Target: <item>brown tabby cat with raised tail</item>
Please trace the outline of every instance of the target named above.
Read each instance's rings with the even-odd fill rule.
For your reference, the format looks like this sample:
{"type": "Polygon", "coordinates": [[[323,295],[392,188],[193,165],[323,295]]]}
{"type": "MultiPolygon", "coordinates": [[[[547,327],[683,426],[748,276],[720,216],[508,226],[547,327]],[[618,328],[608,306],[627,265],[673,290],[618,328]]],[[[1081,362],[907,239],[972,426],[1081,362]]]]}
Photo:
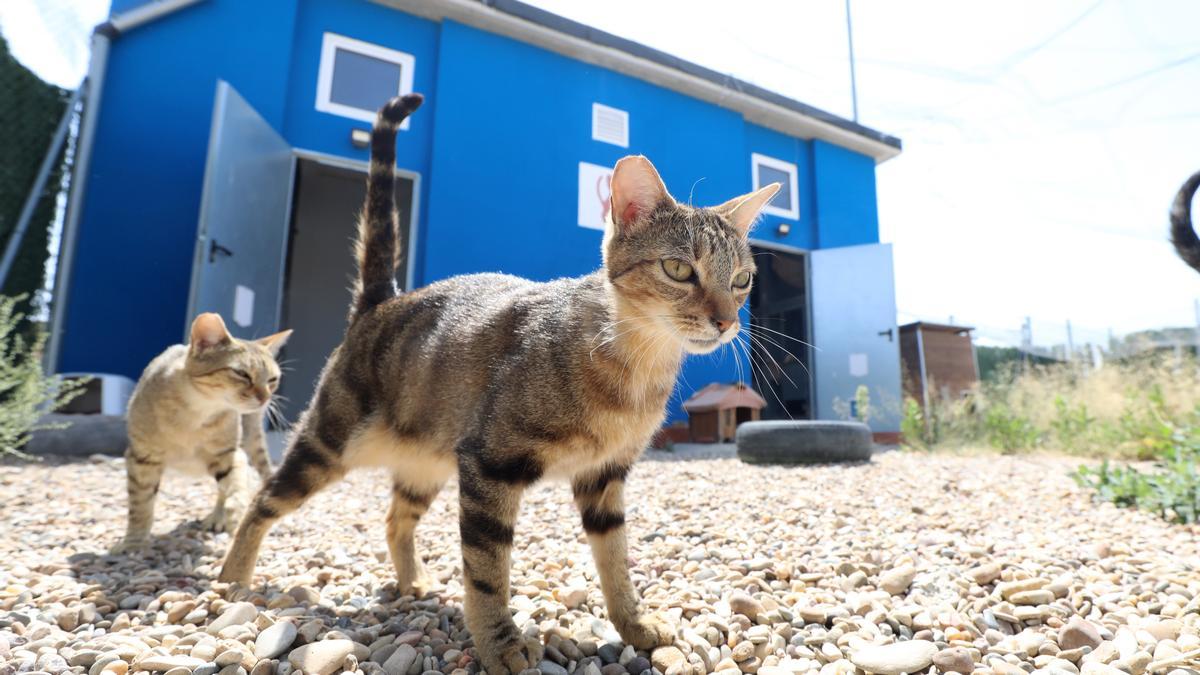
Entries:
{"type": "Polygon", "coordinates": [[[221,581],[248,583],[262,539],[273,523],[351,469],[370,466],[388,467],[394,480],[387,522],[388,543],[401,588],[420,593],[428,584],[414,546],[414,528],[444,483],[457,473],[467,623],[486,671],[498,675],[536,666],[543,652],[539,641],[523,637],[508,609],[510,554],[521,492],[544,476],[569,479],[592,548],[610,618],[625,641],[645,650],[674,642],[675,630],[661,619],[643,614],[627,568],[623,488],[625,476],[664,419],[665,407],[685,353],[708,353],[731,341],[740,329],[738,310],[747,297],[755,268],[746,239],[749,227],[779,186],[773,185],[710,209],[677,204],[645,157],[625,157],[616,165],[611,183],[611,214],[603,243],[603,268],[587,276],[538,283],[496,273],[456,277],[401,295],[393,282],[399,252],[393,191],[396,127],[423,102],[418,94],[392,100],[380,112],[373,131],[367,199],[359,224],[357,253],[360,268],[345,339],[328,360],[315,397],[297,427],[282,465],[256,496],[225,559],[221,581]]]}
{"type": "Polygon", "coordinates": [[[118,552],[147,545],[153,520],[154,502],[165,467],[196,474],[206,473],[217,482],[218,496],[212,512],[201,522],[204,528],[216,531],[234,530],[249,502],[249,487],[246,478],[247,456],[264,482],[272,472],[263,432],[263,418],[281,375],[275,357],[292,331],[288,330],[252,342],[231,337],[219,314],[205,313],[193,320],[188,345],[174,345],[150,362],[139,380],[129,402],[127,417],[129,444],[125,455],[128,493],[128,517],[126,538],[113,549],[118,552]]]}

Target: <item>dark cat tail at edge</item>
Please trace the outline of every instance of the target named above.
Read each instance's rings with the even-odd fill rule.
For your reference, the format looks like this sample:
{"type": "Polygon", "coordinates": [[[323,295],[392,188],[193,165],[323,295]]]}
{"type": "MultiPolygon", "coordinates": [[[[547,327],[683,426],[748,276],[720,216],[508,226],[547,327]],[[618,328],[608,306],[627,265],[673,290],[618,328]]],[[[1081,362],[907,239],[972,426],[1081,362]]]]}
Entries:
{"type": "Polygon", "coordinates": [[[1191,215],[1191,202],[1200,185],[1200,171],[1190,177],[1179,190],[1170,212],[1171,234],[1171,240],[1178,254],[1182,260],[1194,269],[1200,272],[1200,241],[1193,227],[1191,215]]]}
{"type": "Polygon", "coordinates": [[[370,161],[367,190],[363,211],[359,218],[355,250],[359,269],[350,316],[351,321],[398,294],[394,275],[402,252],[399,245],[398,220],[394,199],[395,143],[398,129],[405,119],[423,103],[423,95],[414,93],[390,99],[379,111],[371,134],[370,161]]]}

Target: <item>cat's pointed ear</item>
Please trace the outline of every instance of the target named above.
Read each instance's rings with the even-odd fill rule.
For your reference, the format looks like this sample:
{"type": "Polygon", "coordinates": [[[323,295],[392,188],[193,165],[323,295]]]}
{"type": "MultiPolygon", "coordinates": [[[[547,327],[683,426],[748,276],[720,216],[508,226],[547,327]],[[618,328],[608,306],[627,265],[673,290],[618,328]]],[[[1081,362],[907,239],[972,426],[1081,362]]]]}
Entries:
{"type": "Polygon", "coordinates": [[[284,331],[258,339],[255,342],[269,351],[273,356],[277,356],[280,350],[284,345],[292,333],[292,328],[284,331]]]}
{"type": "Polygon", "coordinates": [[[202,313],[192,322],[189,346],[192,353],[200,353],[221,345],[228,344],[232,339],[221,317],[215,313],[202,313]]]}
{"type": "Polygon", "coordinates": [[[713,209],[725,217],[730,223],[743,237],[747,237],[753,223],[758,217],[762,209],[775,195],[781,187],[781,183],[772,183],[754,192],[737,197],[713,209]]]}
{"type": "Polygon", "coordinates": [[[618,234],[627,234],[645,222],[650,214],[661,202],[672,199],[657,171],[647,158],[639,155],[622,158],[615,166],[611,181],[611,218],[618,234]]]}

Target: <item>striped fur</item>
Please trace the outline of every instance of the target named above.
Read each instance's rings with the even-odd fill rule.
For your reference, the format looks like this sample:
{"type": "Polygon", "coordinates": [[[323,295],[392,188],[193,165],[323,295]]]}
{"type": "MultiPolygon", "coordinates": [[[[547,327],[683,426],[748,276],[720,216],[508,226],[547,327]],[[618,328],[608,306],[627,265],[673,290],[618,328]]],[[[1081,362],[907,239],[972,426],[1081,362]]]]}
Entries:
{"type": "MultiPolygon", "coordinates": [[[[707,353],[734,338],[737,312],[750,290],[731,282],[753,268],[745,233],[771,190],[757,192],[710,210],[676,204],[645,157],[623,158],[614,171],[612,220],[603,243],[604,268],[586,276],[539,283],[500,274],[457,276],[393,298],[390,276],[396,238],[381,216],[376,170],[372,174],[359,254],[362,284],[344,340],[329,358],[312,401],[297,425],[283,463],[259,493],[239,527],[220,574],[221,581],[249,583],[262,541],[274,523],[349,471],[361,467],[385,467],[394,478],[387,520],[388,544],[400,589],[419,596],[430,588],[414,544],[414,528],[444,483],[458,475],[466,622],[487,673],[501,675],[535,667],[543,655],[540,641],[522,635],[508,610],[510,557],[521,496],[527,487],[549,476],[569,480],[599,573],[609,617],[627,642],[644,650],[674,642],[676,632],[665,620],[643,613],[628,572],[624,488],[626,475],[660,424],[685,353],[707,353]],[[675,280],[666,274],[662,260],[684,261],[696,271],[693,279],[675,280]]],[[[374,167],[389,168],[392,157],[376,144],[374,167]]]]}
{"type": "Polygon", "coordinates": [[[371,134],[371,153],[366,200],[358,225],[358,233],[355,248],[360,270],[354,290],[351,320],[397,294],[395,272],[402,253],[399,249],[398,220],[394,200],[395,142],[398,128],[409,115],[422,105],[423,97],[419,94],[410,94],[390,100],[379,112],[371,134]]]}
{"type": "Polygon", "coordinates": [[[1191,203],[1200,185],[1200,171],[1188,178],[1177,194],[1170,212],[1171,240],[1180,258],[1195,270],[1200,271],[1200,241],[1194,229],[1191,216],[1191,203]]]}

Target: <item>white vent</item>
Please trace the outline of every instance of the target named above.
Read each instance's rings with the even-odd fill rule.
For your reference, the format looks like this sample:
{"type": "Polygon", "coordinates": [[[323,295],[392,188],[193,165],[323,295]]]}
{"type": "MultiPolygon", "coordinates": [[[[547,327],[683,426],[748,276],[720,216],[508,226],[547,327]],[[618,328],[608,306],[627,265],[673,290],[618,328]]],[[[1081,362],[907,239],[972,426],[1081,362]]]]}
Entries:
{"type": "Polygon", "coordinates": [[[629,144],[629,117],[628,112],[593,102],[592,133],[592,139],[626,148],[629,144]]]}

